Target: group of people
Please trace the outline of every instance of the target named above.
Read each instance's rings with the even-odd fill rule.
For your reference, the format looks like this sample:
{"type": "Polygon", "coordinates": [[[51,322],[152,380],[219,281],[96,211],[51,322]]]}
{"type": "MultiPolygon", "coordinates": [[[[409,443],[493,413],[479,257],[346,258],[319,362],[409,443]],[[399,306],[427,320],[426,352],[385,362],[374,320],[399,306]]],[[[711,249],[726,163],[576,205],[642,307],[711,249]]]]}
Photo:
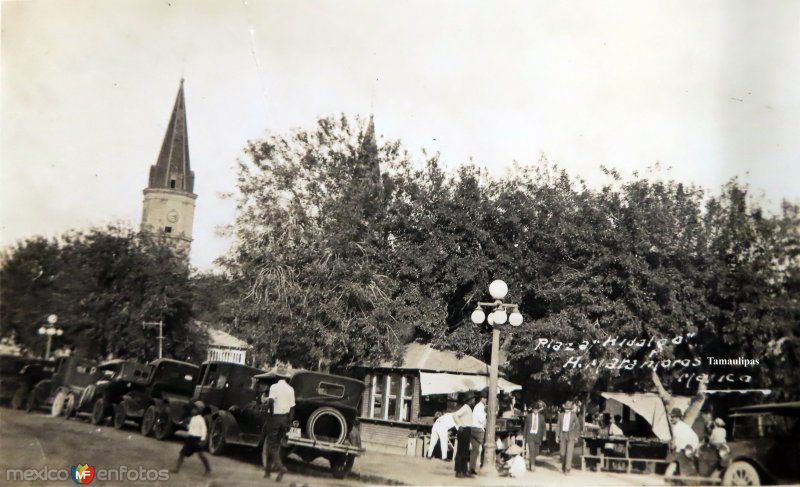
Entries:
{"type": "MultiPolygon", "coordinates": [[[[276,480],[281,481],[287,469],[282,463],[280,451],[283,439],[287,434],[293,415],[295,404],[295,391],[282,377],[275,384],[271,385],[268,392],[261,398],[262,402],[271,406],[271,416],[267,422],[266,431],[267,457],[265,461],[264,478],[270,478],[272,471],[277,472],[276,480]]],[[[210,475],[211,469],[207,458],[203,453],[208,436],[208,430],[204,416],[209,410],[202,401],[196,401],[190,405],[191,411],[188,424],[188,431],[184,445],[180,451],[176,465],[172,471],[178,474],[186,457],[191,457],[195,452],[205,468],[205,475],[210,475]]]]}
{"type": "Polygon", "coordinates": [[[456,429],[457,445],[454,461],[456,478],[476,477],[482,452],[482,446],[485,438],[486,418],[486,403],[487,395],[484,391],[481,395],[469,394],[464,397],[461,407],[457,411],[438,414],[432,428],[430,444],[426,456],[431,459],[438,443],[440,447],[442,460],[446,460],[448,449],[448,439],[451,430],[456,429]]]}
{"type": "MultiPolygon", "coordinates": [[[[448,440],[451,431],[456,430],[457,444],[454,459],[455,474],[457,478],[466,478],[478,476],[479,459],[482,465],[482,448],[485,438],[487,393],[479,394],[468,394],[464,397],[460,408],[454,412],[438,413],[432,427],[430,443],[426,455],[428,459],[432,458],[438,444],[440,448],[442,460],[447,460],[448,440]]],[[[545,405],[544,401],[536,401],[531,410],[525,417],[521,440],[517,440],[508,448],[503,451],[503,460],[500,464],[501,473],[514,477],[519,477],[527,471],[535,471],[537,457],[546,438],[547,425],[544,414],[545,405]],[[527,447],[528,457],[526,463],[523,453],[527,447]]],[[[581,420],[573,402],[568,400],[562,407],[556,426],[556,441],[559,445],[562,470],[565,474],[570,472],[575,443],[579,439],[581,430],[581,420]]]]}
{"type": "MultiPolygon", "coordinates": [[[[672,440],[672,449],[679,452],[688,450],[691,452],[698,451],[702,440],[696,432],[683,418],[684,414],[680,408],[673,407],[670,412],[670,422],[673,439],[672,440]]],[[[725,427],[725,421],[721,418],[712,418],[709,412],[707,415],[704,426],[704,436],[703,440],[712,446],[719,448],[727,444],[727,433],[725,427]]]]}

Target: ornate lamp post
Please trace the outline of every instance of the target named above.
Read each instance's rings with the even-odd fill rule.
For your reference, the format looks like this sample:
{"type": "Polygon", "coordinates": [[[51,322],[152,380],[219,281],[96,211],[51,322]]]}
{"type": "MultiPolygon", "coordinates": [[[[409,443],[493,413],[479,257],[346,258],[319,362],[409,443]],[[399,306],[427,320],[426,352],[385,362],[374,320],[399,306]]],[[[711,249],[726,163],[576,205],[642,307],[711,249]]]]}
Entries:
{"type": "Polygon", "coordinates": [[[58,318],[56,314],[50,314],[47,319],[48,326],[43,326],[38,329],[38,335],[47,335],[47,345],[45,357],[46,360],[49,360],[52,341],[53,336],[56,335],[60,336],[63,335],[63,329],[54,327],[56,322],[57,322],[58,318]]]}
{"type": "Polygon", "coordinates": [[[496,421],[498,409],[497,398],[499,350],[499,341],[500,331],[498,327],[504,325],[507,321],[510,326],[518,327],[522,324],[523,318],[518,309],[518,305],[503,302],[509,288],[503,280],[495,280],[490,284],[489,289],[490,294],[495,301],[491,302],[479,302],[470,319],[476,324],[481,324],[486,320],[492,328],[492,344],[489,377],[489,383],[486,433],[484,442],[485,466],[486,474],[490,476],[497,476],[495,463],[496,449],[496,421]],[[487,316],[484,311],[484,307],[491,310],[487,316]]]}

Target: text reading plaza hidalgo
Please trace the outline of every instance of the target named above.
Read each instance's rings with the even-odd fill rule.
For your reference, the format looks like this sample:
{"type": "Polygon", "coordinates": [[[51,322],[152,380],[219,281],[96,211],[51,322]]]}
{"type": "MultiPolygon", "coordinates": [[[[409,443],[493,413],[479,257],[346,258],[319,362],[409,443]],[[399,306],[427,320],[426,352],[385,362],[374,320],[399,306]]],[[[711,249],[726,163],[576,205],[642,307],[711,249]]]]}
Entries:
{"type": "MultiPolygon", "coordinates": [[[[616,337],[609,337],[604,341],[596,340],[586,340],[578,342],[563,342],[546,338],[537,338],[534,350],[542,350],[556,352],[584,352],[596,346],[609,349],[615,348],[620,349],[626,348],[631,349],[652,348],[650,356],[656,355],[667,346],[674,345],[679,345],[695,334],[688,334],[686,338],[680,335],[670,338],[639,338],[627,339],[616,337]]],[[[620,359],[616,358],[587,360],[578,356],[572,356],[565,362],[564,367],[580,368],[589,367],[631,370],[635,368],[667,368],[675,366],[696,367],[703,365],[703,359],[696,357],[691,359],[655,360],[620,359]]],[[[727,358],[705,357],[708,366],[759,366],[759,360],[741,357],[733,358],[727,358]]]]}

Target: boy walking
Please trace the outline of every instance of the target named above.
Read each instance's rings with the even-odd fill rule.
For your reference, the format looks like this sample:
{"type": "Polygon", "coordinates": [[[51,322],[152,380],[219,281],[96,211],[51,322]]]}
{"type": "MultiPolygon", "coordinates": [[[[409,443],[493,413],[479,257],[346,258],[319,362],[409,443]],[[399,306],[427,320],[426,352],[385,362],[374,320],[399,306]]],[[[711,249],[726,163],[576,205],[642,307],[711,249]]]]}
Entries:
{"type": "Polygon", "coordinates": [[[204,443],[207,437],[207,428],[204,417],[202,415],[205,409],[205,405],[200,401],[191,404],[191,416],[189,424],[188,433],[185,443],[180,451],[178,460],[176,465],[172,472],[178,474],[185,458],[190,456],[196,452],[204,466],[205,470],[205,475],[209,475],[211,471],[208,461],[203,453],[204,447],[204,443]]]}

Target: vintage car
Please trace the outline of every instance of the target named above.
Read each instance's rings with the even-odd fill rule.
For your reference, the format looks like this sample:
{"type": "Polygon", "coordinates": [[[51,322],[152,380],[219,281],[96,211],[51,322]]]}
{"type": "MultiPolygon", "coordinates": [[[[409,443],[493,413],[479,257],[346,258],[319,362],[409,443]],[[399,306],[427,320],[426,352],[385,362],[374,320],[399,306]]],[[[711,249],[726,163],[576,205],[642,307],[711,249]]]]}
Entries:
{"type": "MultiPolygon", "coordinates": [[[[256,393],[252,386],[254,376],[265,372],[263,370],[248,366],[234,363],[217,361],[209,361],[202,364],[199,374],[200,378],[194,390],[193,401],[203,401],[210,411],[210,413],[214,413],[218,410],[226,410],[232,407],[242,407],[255,399],[256,393]]],[[[182,418],[182,422],[188,418],[182,418]]]]}
{"type": "Polygon", "coordinates": [[[55,373],[57,365],[56,361],[8,355],[0,355],[0,402],[9,403],[15,409],[22,409],[26,404],[28,396],[38,382],[51,377],[55,373]]]}
{"type": "Polygon", "coordinates": [[[730,415],[733,422],[730,438],[725,446],[718,450],[721,455],[703,455],[703,446],[693,458],[693,464],[678,458],[668,466],[668,480],[675,482],[687,481],[694,484],[751,485],[774,484],[800,484],[800,402],[763,404],[738,408],[730,415]]]}
{"type": "Polygon", "coordinates": [[[153,434],[159,441],[168,438],[179,424],[173,422],[171,418],[183,418],[187,413],[187,408],[193,394],[195,385],[199,377],[199,367],[190,363],[169,359],[157,359],[150,363],[149,375],[144,383],[133,382],[127,392],[117,404],[114,410],[114,427],[120,430],[128,419],[140,423],[141,433],[146,436],[153,434]]]}
{"type": "Polygon", "coordinates": [[[67,396],[64,417],[68,419],[80,413],[89,412],[92,424],[102,424],[107,418],[113,414],[114,409],[128,391],[135,387],[145,384],[150,374],[150,365],[131,360],[122,360],[118,359],[102,363],[95,368],[99,376],[97,380],[83,389],[80,394],[71,393],[67,396]]]}
{"type": "Polygon", "coordinates": [[[242,445],[259,449],[263,463],[267,459],[266,429],[271,416],[271,404],[266,399],[269,387],[283,377],[287,378],[290,385],[294,388],[296,404],[287,444],[284,449],[284,455],[295,453],[308,463],[319,457],[327,458],[335,478],[343,478],[350,472],[356,457],[364,452],[361,446],[360,429],[357,425],[358,406],[365,386],[363,382],[351,378],[309,371],[297,370],[284,374],[271,372],[255,376],[251,385],[247,385],[247,391],[255,393],[249,402],[213,413],[209,438],[209,449],[212,454],[221,454],[228,444],[242,445]]]}
{"type": "Polygon", "coordinates": [[[96,362],[79,356],[75,355],[70,357],[62,357],[57,360],[55,373],[51,377],[38,381],[27,397],[25,409],[29,412],[40,407],[49,407],[51,416],[59,416],[64,412],[68,396],[73,395],[80,396],[85,388],[94,383],[100,377],[96,362]]]}

